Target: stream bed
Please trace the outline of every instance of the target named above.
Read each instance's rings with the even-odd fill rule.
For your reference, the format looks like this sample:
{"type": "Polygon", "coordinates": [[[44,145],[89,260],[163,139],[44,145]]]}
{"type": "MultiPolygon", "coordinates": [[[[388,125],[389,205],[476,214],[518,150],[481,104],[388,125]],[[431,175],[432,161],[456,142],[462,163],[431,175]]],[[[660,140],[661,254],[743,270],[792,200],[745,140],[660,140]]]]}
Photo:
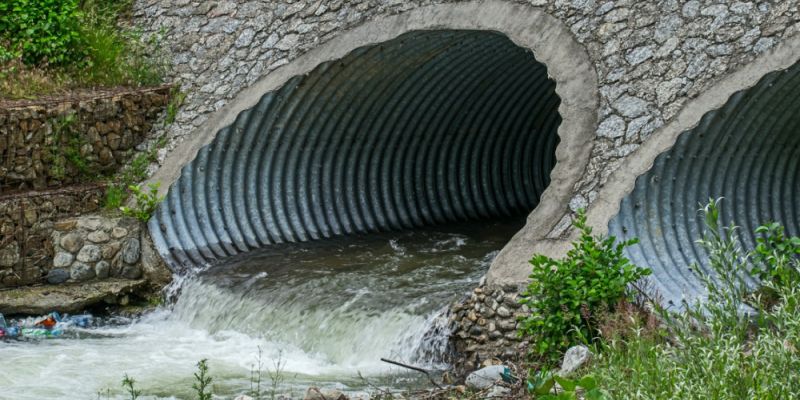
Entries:
{"type": "Polygon", "coordinates": [[[330,387],[353,393],[369,391],[371,385],[400,389],[426,387],[424,377],[379,361],[383,357],[435,369],[447,368],[441,356],[446,350],[446,321],[441,312],[478,283],[499,250],[521,226],[521,221],[461,224],[413,231],[347,237],[311,243],[280,245],[230,258],[190,277],[178,278],[172,302],[134,320],[110,319],[96,327],[76,330],[61,338],[0,342],[0,399],[88,399],[123,398],[121,382],[124,373],[135,379],[145,398],[191,398],[192,375],[199,360],[208,359],[215,394],[230,398],[251,390],[251,374],[261,357],[261,393],[272,391],[269,374],[280,364],[281,380],[275,391],[301,397],[308,386],[330,387]]]}

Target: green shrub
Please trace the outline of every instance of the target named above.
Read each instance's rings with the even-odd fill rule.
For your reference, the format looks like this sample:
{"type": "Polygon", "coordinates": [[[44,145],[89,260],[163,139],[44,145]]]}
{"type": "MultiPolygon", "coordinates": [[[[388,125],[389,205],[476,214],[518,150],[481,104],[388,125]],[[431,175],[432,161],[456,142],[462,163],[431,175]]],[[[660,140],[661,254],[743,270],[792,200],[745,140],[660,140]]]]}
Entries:
{"type": "Polygon", "coordinates": [[[755,232],[758,236],[756,248],[750,253],[754,264],[750,271],[751,276],[758,278],[763,282],[769,282],[778,287],[792,287],[800,283],[800,237],[786,237],[783,226],[774,222],[758,227],[755,232]]]}
{"type": "Polygon", "coordinates": [[[528,383],[528,391],[535,396],[536,400],[577,400],[578,398],[588,400],[601,400],[606,398],[598,387],[596,379],[592,375],[587,375],[579,379],[575,380],[559,376],[548,371],[539,371],[528,383]],[[552,393],[556,383],[561,387],[556,393],[552,393]],[[578,396],[578,392],[581,392],[581,397],[578,396]]]}
{"type": "Polygon", "coordinates": [[[163,197],[159,197],[158,194],[159,183],[153,183],[148,185],[149,191],[142,190],[142,188],[138,185],[133,185],[129,186],[129,189],[133,194],[136,200],[136,205],[132,208],[124,206],[119,208],[124,215],[134,217],[143,222],[147,222],[150,218],[158,205],[163,199],[163,197]]]}
{"type": "Polygon", "coordinates": [[[194,374],[195,382],[191,387],[196,391],[198,400],[212,400],[212,393],[208,390],[210,385],[212,381],[212,377],[208,376],[208,370],[207,359],[201,359],[197,364],[198,372],[194,374]]]}
{"type": "Polygon", "coordinates": [[[532,353],[554,362],[563,350],[576,342],[588,342],[597,336],[597,316],[604,311],[612,310],[619,301],[632,295],[628,286],[650,274],[650,270],[632,265],[623,254],[624,247],[634,244],[635,240],[616,243],[615,237],[601,238],[592,235],[592,229],[586,223],[585,213],[581,210],[576,217],[574,225],[580,232],[580,239],[573,243],[573,247],[563,259],[558,260],[536,254],[530,262],[533,266],[531,281],[520,302],[531,309],[531,314],[520,321],[519,333],[532,339],[532,353]]]}
{"type": "Polygon", "coordinates": [[[83,14],[79,8],[79,0],[5,0],[0,3],[0,39],[7,44],[3,54],[6,59],[11,55],[19,56],[26,64],[33,65],[45,64],[58,65],[79,62],[86,56],[83,38],[81,34],[81,22],[83,14]]]}
{"type": "Polygon", "coordinates": [[[153,85],[160,83],[166,70],[166,65],[156,43],[162,35],[151,35],[146,41],[136,29],[124,27],[119,20],[130,16],[132,1],[95,0],[0,0],[0,96],[14,98],[34,98],[39,95],[62,91],[77,87],[153,85]]]}

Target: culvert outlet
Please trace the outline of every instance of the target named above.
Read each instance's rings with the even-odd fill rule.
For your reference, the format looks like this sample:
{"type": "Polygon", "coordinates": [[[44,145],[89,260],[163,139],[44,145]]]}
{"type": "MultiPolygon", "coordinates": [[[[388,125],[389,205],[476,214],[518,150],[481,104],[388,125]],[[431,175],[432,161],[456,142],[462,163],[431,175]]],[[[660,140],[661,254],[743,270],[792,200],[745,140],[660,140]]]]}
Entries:
{"type": "Polygon", "coordinates": [[[690,266],[696,262],[705,273],[710,273],[705,250],[696,242],[703,235],[703,219],[698,210],[712,198],[725,197],[720,207],[723,225],[734,223],[739,227],[738,238],[747,249],[755,244],[754,230],[763,223],[773,220],[784,224],[788,234],[800,235],[800,112],[800,63],[786,70],[767,74],[755,87],[736,93],[721,109],[705,114],[697,127],[681,134],[674,147],[657,157],[652,168],[637,179],[633,191],[622,201],[619,214],[609,223],[609,233],[622,238],[638,237],[641,243],[628,249],[627,254],[635,264],[652,268],[655,287],[665,301],[677,305],[684,299],[692,299],[705,292],[690,266]]]}
{"type": "Polygon", "coordinates": [[[266,93],[255,106],[239,114],[233,124],[225,128],[184,167],[148,226],[160,253],[174,269],[190,267],[276,243],[315,240],[341,235],[411,228],[457,221],[486,219],[527,213],[537,205],[555,162],[560,101],[545,68],[528,50],[516,46],[504,35],[487,31],[449,31],[411,31],[392,40],[356,49],[342,59],[323,63],[307,74],[290,79],[277,91],[266,93]]]}

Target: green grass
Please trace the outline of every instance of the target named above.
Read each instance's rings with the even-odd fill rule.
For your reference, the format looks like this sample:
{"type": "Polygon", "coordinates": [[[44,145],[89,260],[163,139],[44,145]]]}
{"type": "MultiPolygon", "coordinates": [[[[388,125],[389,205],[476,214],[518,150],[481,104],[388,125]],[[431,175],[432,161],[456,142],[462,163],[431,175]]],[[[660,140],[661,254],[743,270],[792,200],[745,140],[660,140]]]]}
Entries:
{"type": "Polygon", "coordinates": [[[661,326],[647,325],[633,315],[624,316],[598,347],[599,353],[591,371],[610,399],[783,399],[800,397],[800,291],[796,283],[800,273],[800,241],[782,236],[782,229],[759,229],[759,246],[746,252],[734,238],[737,227],[720,227],[718,203],[713,201],[704,209],[706,216],[706,230],[701,243],[709,255],[708,261],[713,273],[699,275],[708,292],[708,300],[704,303],[685,304],[684,312],[674,313],[660,312],[661,326]],[[748,273],[763,273],[780,278],[762,280],[759,288],[750,288],[741,277],[748,273]],[[770,293],[770,301],[763,301],[761,293],[770,293]]]}
{"type": "Polygon", "coordinates": [[[140,32],[123,24],[130,14],[132,0],[117,1],[109,0],[58,1],[50,0],[9,0],[2,6],[9,9],[4,11],[5,18],[0,17],[0,26],[8,25],[0,35],[0,98],[19,99],[31,99],[45,95],[57,94],[78,88],[155,85],[162,83],[166,65],[154,50],[158,47],[153,38],[145,42],[140,32]]]}

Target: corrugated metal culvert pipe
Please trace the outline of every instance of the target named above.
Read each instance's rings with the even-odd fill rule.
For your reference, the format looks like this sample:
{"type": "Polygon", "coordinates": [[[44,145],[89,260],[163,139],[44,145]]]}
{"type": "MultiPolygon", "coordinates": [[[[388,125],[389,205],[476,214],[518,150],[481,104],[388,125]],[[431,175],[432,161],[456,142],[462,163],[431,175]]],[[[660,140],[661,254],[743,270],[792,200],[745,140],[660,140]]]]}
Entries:
{"type": "Polygon", "coordinates": [[[555,163],[559,98],[544,66],[528,50],[518,47],[502,34],[485,31],[450,31],[414,31],[387,42],[357,49],[342,59],[323,63],[306,75],[294,77],[278,90],[264,94],[257,105],[242,113],[186,166],[149,224],[157,249],[174,270],[195,266],[275,243],[314,240],[340,235],[410,228],[457,221],[486,219],[527,213],[536,206],[555,163]]]}
{"type": "Polygon", "coordinates": [[[622,201],[619,214],[609,223],[610,234],[623,238],[638,237],[641,243],[627,250],[629,256],[636,265],[653,267],[653,280],[663,299],[679,305],[684,296],[688,299],[702,294],[702,286],[689,267],[695,261],[707,272],[705,251],[696,242],[703,234],[702,216],[697,210],[711,198],[723,197],[721,218],[726,226],[732,222],[740,226],[739,238],[746,248],[753,248],[755,240],[753,232],[760,224],[770,221],[782,222],[789,234],[800,235],[800,86],[800,63],[787,70],[768,74],[754,87],[735,94],[723,107],[704,116],[697,127],[681,134],[673,148],[657,157],[652,169],[638,178],[633,191],[622,201]]]}

